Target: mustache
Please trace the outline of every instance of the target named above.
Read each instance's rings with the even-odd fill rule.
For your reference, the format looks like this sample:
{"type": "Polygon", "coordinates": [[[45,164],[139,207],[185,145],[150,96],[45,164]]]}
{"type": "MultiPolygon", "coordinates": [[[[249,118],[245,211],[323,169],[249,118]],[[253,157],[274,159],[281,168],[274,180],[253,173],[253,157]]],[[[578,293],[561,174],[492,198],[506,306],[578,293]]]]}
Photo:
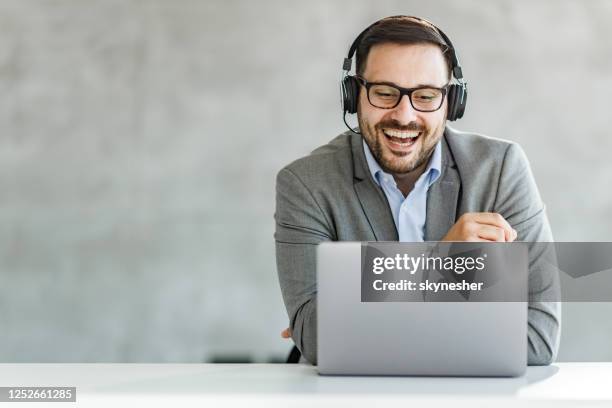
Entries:
{"type": "Polygon", "coordinates": [[[378,130],[382,130],[384,128],[388,128],[395,129],[401,131],[422,131],[426,130],[426,128],[414,121],[410,122],[407,124],[402,124],[396,120],[392,119],[390,120],[385,120],[380,122],[376,124],[375,128],[378,130]]]}

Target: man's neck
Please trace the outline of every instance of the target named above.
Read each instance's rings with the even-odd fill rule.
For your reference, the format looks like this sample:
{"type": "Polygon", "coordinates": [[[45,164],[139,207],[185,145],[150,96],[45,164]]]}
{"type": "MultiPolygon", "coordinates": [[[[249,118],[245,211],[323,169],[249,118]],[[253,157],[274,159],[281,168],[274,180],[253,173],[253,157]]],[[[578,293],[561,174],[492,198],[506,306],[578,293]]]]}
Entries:
{"type": "Polygon", "coordinates": [[[427,167],[428,161],[429,160],[425,160],[421,165],[410,172],[398,174],[392,173],[395,180],[398,188],[402,193],[406,198],[412,189],[413,189],[416,182],[423,173],[427,167]]]}

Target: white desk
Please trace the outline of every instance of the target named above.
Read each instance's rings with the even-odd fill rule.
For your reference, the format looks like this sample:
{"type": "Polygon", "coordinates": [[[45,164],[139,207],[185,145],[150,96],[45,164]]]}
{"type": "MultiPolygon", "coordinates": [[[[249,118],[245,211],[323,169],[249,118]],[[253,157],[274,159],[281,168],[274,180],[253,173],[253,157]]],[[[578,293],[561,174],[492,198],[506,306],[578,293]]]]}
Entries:
{"type": "MultiPolygon", "coordinates": [[[[516,378],[365,377],[333,377],[319,376],[314,367],[306,365],[264,364],[239,365],[229,364],[42,364],[0,364],[0,386],[77,386],[77,406],[149,405],[214,407],[221,406],[262,407],[281,406],[285,408],[332,406],[369,407],[378,406],[401,406],[458,408],[527,406],[532,407],[601,406],[612,407],[612,363],[562,363],[547,367],[530,367],[524,377],[516,378]]],[[[75,407],[75,403],[52,403],[52,407],[68,406],[75,407]]],[[[17,406],[42,406],[36,403],[21,403],[17,406]]]]}

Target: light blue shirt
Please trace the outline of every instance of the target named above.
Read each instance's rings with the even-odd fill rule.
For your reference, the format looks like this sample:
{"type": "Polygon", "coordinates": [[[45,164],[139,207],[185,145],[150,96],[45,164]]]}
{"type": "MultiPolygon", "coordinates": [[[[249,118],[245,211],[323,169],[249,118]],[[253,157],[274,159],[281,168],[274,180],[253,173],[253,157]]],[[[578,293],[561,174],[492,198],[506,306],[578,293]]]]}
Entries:
{"type": "Polygon", "coordinates": [[[373,156],[364,139],[363,144],[368,166],[374,180],[383,190],[387,198],[401,242],[424,242],[426,214],[427,193],[431,185],[439,178],[441,171],[441,142],[437,143],[426,169],[416,182],[412,190],[406,198],[398,188],[393,176],[383,171],[379,164],[373,156]]]}

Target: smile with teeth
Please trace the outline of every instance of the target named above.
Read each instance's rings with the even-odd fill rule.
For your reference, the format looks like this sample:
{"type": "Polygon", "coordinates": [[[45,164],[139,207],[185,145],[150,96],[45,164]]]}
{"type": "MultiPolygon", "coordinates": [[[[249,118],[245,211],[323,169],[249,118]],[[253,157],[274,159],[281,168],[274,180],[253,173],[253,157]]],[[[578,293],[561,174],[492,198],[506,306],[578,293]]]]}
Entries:
{"type": "Polygon", "coordinates": [[[391,129],[383,129],[383,132],[388,140],[394,145],[396,145],[399,147],[405,147],[410,146],[415,143],[419,136],[421,135],[421,131],[402,131],[391,129]]]}

